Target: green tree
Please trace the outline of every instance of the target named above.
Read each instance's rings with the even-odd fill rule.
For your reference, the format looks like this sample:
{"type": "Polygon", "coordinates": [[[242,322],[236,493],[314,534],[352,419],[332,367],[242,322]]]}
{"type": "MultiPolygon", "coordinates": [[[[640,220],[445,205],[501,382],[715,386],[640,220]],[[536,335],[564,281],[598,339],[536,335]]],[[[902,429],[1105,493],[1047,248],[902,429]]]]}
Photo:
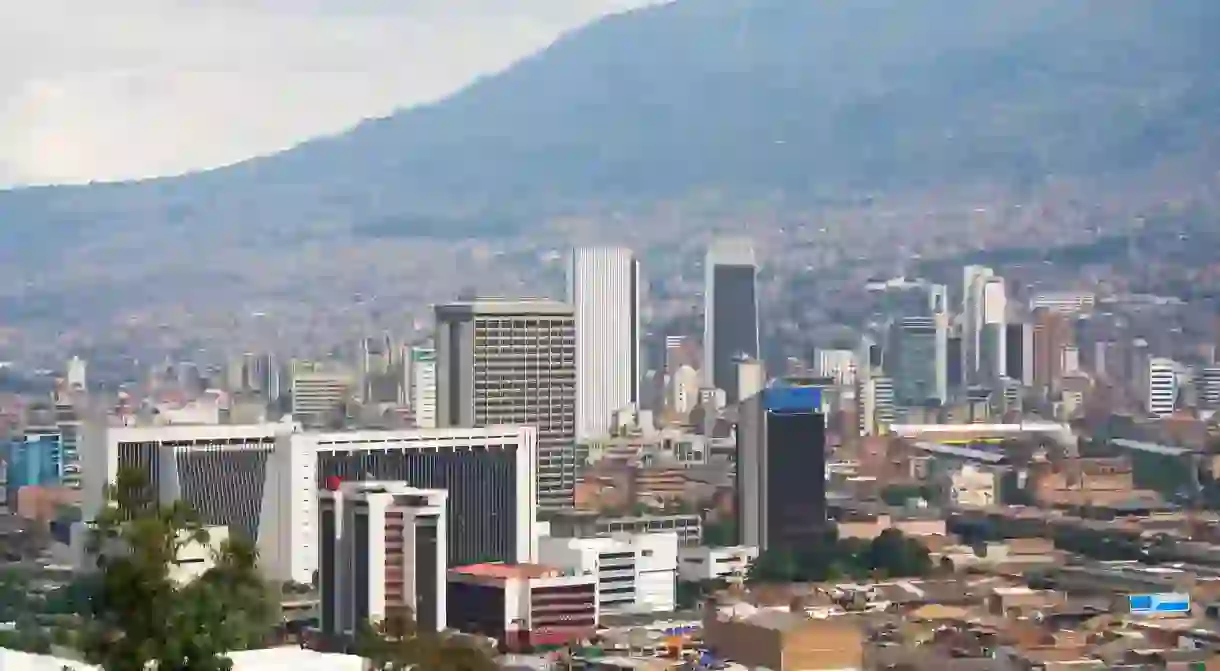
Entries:
{"type": "Polygon", "coordinates": [[[426,669],[430,671],[494,671],[498,668],[491,650],[482,648],[467,637],[422,630],[418,626],[410,609],[402,609],[374,625],[364,625],[357,637],[357,653],[371,661],[373,669],[384,671],[407,671],[413,669],[426,669]]]}
{"type": "Polygon", "coordinates": [[[215,566],[199,579],[180,585],[173,576],[182,549],[191,543],[208,544],[208,534],[197,514],[180,501],[167,506],[158,503],[147,480],[137,471],[123,470],[107,493],[108,505],[96,519],[89,547],[97,558],[99,574],[88,602],[86,621],[79,639],[87,660],[109,671],[141,670],[151,664],[162,671],[227,671],[232,665],[223,653],[249,646],[261,638],[252,618],[263,617],[267,606],[254,596],[257,591],[266,599],[266,588],[252,589],[258,580],[254,550],[241,542],[226,543],[215,557],[215,566]]]}

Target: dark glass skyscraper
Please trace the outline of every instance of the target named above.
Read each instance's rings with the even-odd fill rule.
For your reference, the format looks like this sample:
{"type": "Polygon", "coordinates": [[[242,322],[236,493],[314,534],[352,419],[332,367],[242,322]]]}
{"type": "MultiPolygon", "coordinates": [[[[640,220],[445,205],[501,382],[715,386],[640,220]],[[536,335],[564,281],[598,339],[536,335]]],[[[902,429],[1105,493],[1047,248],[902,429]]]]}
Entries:
{"type": "Polygon", "coordinates": [[[741,541],[764,550],[783,547],[794,548],[816,542],[826,525],[825,466],[825,419],[822,410],[821,388],[801,386],[771,387],[743,403],[737,432],[737,512],[741,541]]]}
{"type": "Polygon", "coordinates": [[[737,402],[736,362],[744,357],[759,359],[759,328],[756,283],[757,267],[752,247],[748,241],[737,239],[716,240],[710,248],[705,263],[706,284],[705,288],[704,381],[725,391],[729,402],[737,402]]]}

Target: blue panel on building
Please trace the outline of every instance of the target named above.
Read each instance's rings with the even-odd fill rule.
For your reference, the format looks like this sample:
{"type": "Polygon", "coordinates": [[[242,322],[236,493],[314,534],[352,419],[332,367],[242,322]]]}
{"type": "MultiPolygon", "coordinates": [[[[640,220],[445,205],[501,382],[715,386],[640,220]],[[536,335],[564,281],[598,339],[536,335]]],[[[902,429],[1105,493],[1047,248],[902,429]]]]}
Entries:
{"type": "Polygon", "coordinates": [[[1189,594],[1179,593],[1159,593],[1155,594],[1137,594],[1129,596],[1129,612],[1133,614],[1183,614],[1191,612],[1191,602],[1189,594]]]}
{"type": "Polygon", "coordinates": [[[799,411],[820,410],[822,405],[821,395],[822,389],[815,387],[774,387],[764,390],[763,405],[767,411],[799,411]]]}

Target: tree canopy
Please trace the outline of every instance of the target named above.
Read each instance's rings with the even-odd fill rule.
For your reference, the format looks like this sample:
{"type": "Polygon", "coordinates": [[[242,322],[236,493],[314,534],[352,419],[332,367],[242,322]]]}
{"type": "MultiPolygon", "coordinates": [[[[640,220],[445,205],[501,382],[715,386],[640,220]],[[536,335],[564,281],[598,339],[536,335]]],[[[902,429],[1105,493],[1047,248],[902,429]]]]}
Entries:
{"type": "Polygon", "coordinates": [[[419,628],[410,609],[401,609],[391,614],[382,621],[365,625],[357,635],[356,653],[370,660],[373,669],[384,671],[407,671],[413,669],[426,669],[430,671],[494,671],[498,668],[491,650],[480,646],[473,638],[462,635],[424,630],[419,628]]]}
{"type": "Polygon", "coordinates": [[[773,549],[762,553],[751,565],[747,581],[757,583],[819,582],[844,578],[861,579],[871,577],[917,577],[929,575],[934,567],[927,550],[922,544],[894,529],[887,529],[871,541],[856,539],[840,539],[836,530],[830,529],[818,541],[802,547],[773,549]]]}
{"type": "Polygon", "coordinates": [[[108,504],[95,521],[89,548],[96,558],[99,571],[82,614],[85,620],[78,642],[87,660],[109,671],[144,669],[151,663],[162,671],[226,671],[232,666],[225,653],[257,646],[268,636],[276,609],[257,571],[257,552],[245,538],[231,538],[215,551],[214,566],[196,579],[181,583],[174,578],[181,550],[191,543],[209,544],[208,532],[197,514],[182,502],[160,505],[149,483],[139,471],[124,470],[107,493],[108,504]]]}

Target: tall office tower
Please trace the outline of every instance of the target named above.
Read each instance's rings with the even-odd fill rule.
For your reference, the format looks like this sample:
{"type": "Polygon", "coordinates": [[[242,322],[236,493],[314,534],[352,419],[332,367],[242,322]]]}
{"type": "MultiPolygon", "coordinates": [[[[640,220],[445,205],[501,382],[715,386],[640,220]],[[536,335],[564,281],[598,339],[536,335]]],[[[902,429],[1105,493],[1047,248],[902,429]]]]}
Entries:
{"type": "Polygon", "coordinates": [[[946,342],[946,376],[948,388],[955,391],[961,389],[965,383],[963,367],[964,360],[963,349],[963,341],[960,331],[955,330],[948,335],[946,342]]]}
{"type": "Polygon", "coordinates": [[[85,391],[87,387],[87,365],[86,361],[77,356],[73,356],[68,362],[66,368],[65,383],[70,391],[85,391]]]}
{"type": "Polygon", "coordinates": [[[352,394],[356,381],[349,372],[337,370],[329,370],[317,364],[298,362],[294,367],[291,382],[292,386],[291,409],[292,418],[308,428],[332,427],[342,422],[346,415],[346,405],[352,394]]]}
{"type": "Polygon", "coordinates": [[[930,400],[943,405],[948,399],[947,360],[947,321],[944,314],[928,317],[903,317],[891,323],[889,352],[886,369],[894,379],[896,404],[903,407],[917,407],[926,405],[930,400]]]}
{"type": "MultiPolygon", "coordinates": [[[[703,371],[705,384],[724,390],[729,395],[736,391],[734,360],[743,355],[759,359],[759,324],[756,281],[757,266],[752,245],[747,239],[718,239],[710,246],[705,262],[704,362],[703,371]]],[[[728,402],[733,403],[740,399],[729,396],[728,402]]]]}
{"type": "Polygon", "coordinates": [[[435,428],[437,424],[437,370],[435,349],[430,346],[415,346],[410,349],[409,360],[406,364],[406,369],[409,373],[409,404],[414,414],[416,425],[421,428],[435,428]]]}
{"type": "Polygon", "coordinates": [[[822,411],[821,389],[795,386],[775,386],[767,389],[742,403],[737,433],[737,508],[741,542],[764,551],[777,548],[796,548],[813,544],[826,527],[825,464],[825,417],[822,411]]]}
{"type": "Polygon", "coordinates": [[[17,498],[20,489],[29,486],[60,486],[63,478],[62,441],[58,432],[40,432],[37,428],[25,430],[24,435],[15,436],[9,441],[3,457],[6,467],[6,478],[5,482],[6,504],[10,510],[16,510],[17,498]]]}
{"type": "Polygon", "coordinates": [[[1025,386],[1033,386],[1033,350],[1034,342],[1032,325],[1024,323],[1011,323],[1006,325],[1005,348],[1005,366],[1007,377],[1025,386]]]}
{"type": "Polygon", "coordinates": [[[1034,386],[1044,391],[1056,391],[1059,387],[1063,376],[1062,365],[1062,350],[1074,342],[1072,326],[1067,315],[1044,308],[1038,308],[1034,313],[1032,354],[1033,360],[1033,378],[1034,386]]]}
{"type": "Polygon", "coordinates": [[[990,267],[971,265],[963,268],[962,334],[963,340],[963,371],[968,383],[975,380],[979,364],[979,337],[983,322],[982,317],[983,287],[987,278],[994,276],[994,272],[990,267]]]}
{"type": "Polygon", "coordinates": [[[607,435],[614,413],[640,401],[640,266],[632,250],[621,248],[577,248],[573,252],[568,272],[568,300],[575,312],[577,385],[576,404],[577,439],[582,441],[607,435]]]}
{"type": "Polygon", "coordinates": [[[831,378],[835,380],[836,384],[851,386],[855,384],[858,370],[857,353],[849,349],[817,349],[815,353],[813,365],[814,373],[820,377],[831,378]]]}
{"type": "Polygon", "coordinates": [[[538,427],[537,479],[538,504],[549,509],[573,506],[576,475],[576,333],[573,307],[555,301],[485,299],[476,301],[436,306],[438,393],[438,425],[443,427],[509,425],[529,425],[538,427]]]}
{"type": "Polygon", "coordinates": [[[366,623],[377,622],[408,609],[422,631],[440,631],[446,627],[446,491],[417,489],[400,482],[373,482],[343,483],[333,478],[319,494],[319,589],[322,631],[330,635],[353,635],[366,623]]]}
{"type": "Polygon", "coordinates": [[[60,436],[62,482],[63,486],[73,489],[79,490],[82,485],[79,447],[81,422],[80,415],[72,398],[58,397],[55,403],[54,414],[55,432],[60,436]]]}
{"type": "Polygon", "coordinates": [[[978,356],[977,381],[986,384],[993,383],[1007,375],[1005,364],[1006,350],[1007,297],[1005,281],[999,277],[989,277],[982,280],[982,286],[979,317],[981,321],[977,337],[978,356]]]}
{"type": "Polygon", "coordinates": [[[1161,358],[1151,358],[1148,365],[1148,382],[1147,407],[1149,414],[1159,417],[1167,417],[1174,413],[1176,406],[1178,394],[1177,367],[1173,359],[1161,358]]]}
{"type": "Polygon", "coordinates": [[[891,425],[897,420],[894,380],[882,374],[864,380],[857,395],[859,411],[859,429],[862,436],[888,435],[891,425]]]}

